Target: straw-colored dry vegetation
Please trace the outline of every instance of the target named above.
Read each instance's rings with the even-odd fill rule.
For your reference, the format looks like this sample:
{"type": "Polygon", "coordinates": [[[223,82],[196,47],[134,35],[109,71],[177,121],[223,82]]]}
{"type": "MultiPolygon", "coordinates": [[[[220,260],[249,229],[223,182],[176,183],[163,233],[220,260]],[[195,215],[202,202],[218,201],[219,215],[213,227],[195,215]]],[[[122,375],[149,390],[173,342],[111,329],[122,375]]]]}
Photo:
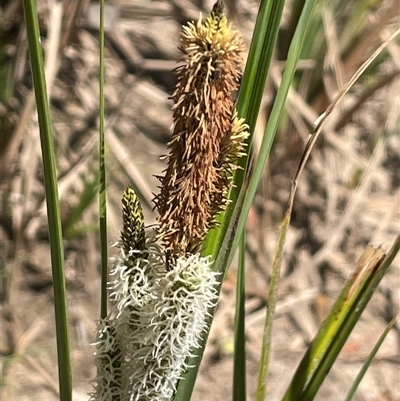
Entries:
{"type": "MultiPolygon", "coordinates": [[[[274,334],[269,400],[278,400],[326,312],[368,242],[389,247],[400,227],[400,156],[399,116],[400,104],[400,45],[394,41],[347,95],[328,122],[300,181],[286,247],[274,334]]],[[[21,0],[1,1],[2,36],[0,44],[1,204],[0,235],[2,400],[58,400],[52,283],[38,129],[28,61],[27,42],[21,0]]],[[[98,80],[98,8],[87,0],[64,1],[63,9],[53,0],[38,2],[48,77],[65,236],[66,273],[71,334],[75,400],[86,400],[95,371],[91,346],[99,313],[99,242],[97,228],[98,80]]],[[[152,200],[164,162],[159,156],[165,154],[172,121],[170,96],[172,92],[181,24],[197,18],[200,4],[209,12],[212,2],[182,0],[142,1],[115,0],[107,5],[106,64],[106,120],[109,242],[116,241],[121,227],[120,199],[126,185],[132,185],[140,193],[147,225],[155,223],[152,200]]],[[[307,58],[300,62],[296,91],[291,91],[286,114],[267,169],[248,220],[247,319],[249,394],[253,393],[260,348],[266,296],[279,223],[287,202],[289,189],[312,124],[355,71],[399,24],[400,9],[396,0],[370,1],[364,11],[360,5],[368,2],[350,1],[336,11],[329,8],[322,12],[324,24],[307,47],[307,58]]],[[[341,400],[386,323],[398,312],[400,267],[398,258],[377,291],[316,399],[320,400],[341,400]]],[[[225,282],[193,400],[214,401],[229,399],[231,385],[235,280],[235,262],[225,282]]],[[[400,400],[399,370],[400,332],[398,326],[390,333],[359,390],[356,401],[400,400]]],[[[283,68],[292,21],[288,7],[266,91],[253,149],[256,153],[283,68]]],[[[257,10],[256,2],[229,0],[231,15],[248,45],[257,10]]]]}

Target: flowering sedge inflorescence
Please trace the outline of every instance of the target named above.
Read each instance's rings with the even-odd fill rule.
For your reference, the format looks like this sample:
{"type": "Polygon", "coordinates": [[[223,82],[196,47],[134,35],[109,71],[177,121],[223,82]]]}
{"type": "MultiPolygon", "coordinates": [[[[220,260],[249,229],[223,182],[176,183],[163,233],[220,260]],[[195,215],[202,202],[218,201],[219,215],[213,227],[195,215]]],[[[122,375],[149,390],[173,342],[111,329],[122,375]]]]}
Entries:
{"type": "Polygon", "coordinates": [[[172,96],[174,112],[173,116],[174,122],[172,138],[169,144],[168,166],[164,175],[160,177],[161,189],[155,201],[160,221],[159,238],[171,255],[191,254],[197,251],[205,235],[214,224],[214,218],[226,205],[226,196],[236,159],[242,155],[246,126],[243,121],[238,119],[234,109],[233,92],[238,89],[241,60],[242,43],[236,31],[232,29],[223,12],[221,3],[217,2],[208,18],[203,21],[201,15],[197,24],[189,24],[183,28],[181,51],[183,53],[182,64],[176,69],[178,80],[177,87],[172,96]]]}
{"type": "Polygon", "coordinates": [[[206,234],[215,224],[215,216],[227,206],[227,196],[236,162],[244,152],[244,140],[247,135],[247,126],[237,116],[232,95],[238,88],[239,77],[241,41],[226,19],[221,3],[217,2],[209,16],[183,28],[182,41],[182,64],[176,69],[178,81],[173,97],[174,123],[167,168],[160,180],[160,193],[155,198],[159,224],[152,235],[146,235],[142,210],[136,194],[129,188],[124,192],[122,203],[123,227],[119,244],[121,254],[114,262],[110,287],[116,311],[99,323],[96,358],[98,371],[92,400],[146,400],[169,401],[176,391],[177,382],[188,367],[187,360],[200,346],[201,335],[206,328],[209,311],[216,304],[219,274],[214,271],[212,257],[200,255],[200,246],[206,234]]]}

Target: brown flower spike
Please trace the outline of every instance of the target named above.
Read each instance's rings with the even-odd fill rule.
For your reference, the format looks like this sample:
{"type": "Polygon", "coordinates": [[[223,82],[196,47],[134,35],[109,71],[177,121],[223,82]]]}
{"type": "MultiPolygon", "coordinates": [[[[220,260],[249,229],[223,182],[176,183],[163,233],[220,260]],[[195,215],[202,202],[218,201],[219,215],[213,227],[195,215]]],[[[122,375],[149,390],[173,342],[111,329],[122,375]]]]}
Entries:
{"type": "Polygon", "coordinates": [[[243,46],[237,31],[233,30],[224,13],[222,4],[219,0],[206,20],[202,20],[201,14],[197,24],[191,23],[183,27],[180,50],[183,54],[182,63],[176,70],[178,80],[176,89],[172,96],[174,113],[173,118],[174,122],[172,138],[169,144],[168,166],[163,177],[159,177],[161,192],[154,200],[159,214],[159,227],[158,236],[170,258],[197,252],[201,243],[209,229],[215,224],[215,216],[225,208],[227,201],[226,196],[237,159],[243,154],[243,140],[247,135],[245,122],[237,118],[232,97],[233,92],[238,89],[242,60],[240,56],[243,46]]]}

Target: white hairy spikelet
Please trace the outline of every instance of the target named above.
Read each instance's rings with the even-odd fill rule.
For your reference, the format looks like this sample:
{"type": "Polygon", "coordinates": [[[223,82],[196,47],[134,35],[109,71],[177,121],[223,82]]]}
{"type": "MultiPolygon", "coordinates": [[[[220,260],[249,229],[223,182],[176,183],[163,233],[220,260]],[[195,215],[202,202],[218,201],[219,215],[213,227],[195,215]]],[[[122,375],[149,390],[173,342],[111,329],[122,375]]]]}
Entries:
{"type": "Polygon", "coordinates": [[[131,358],[132,351],[141,346],[128,341],[132,332],[139,332],[142,326],[142,318],[139,312],[143,308],[148,308],[148,304],[155,301],[159,279],[156,274],[159,255],[156,245],[151,245],[151,251],[143,251],[131,250],[126,254],[122,242],[117,242],[114,246],[120,247],[120,256],[112,259],[114,267],[111,273],[113,279],[110,284],[111,298],[115,301],[116,311],[112,316],[98,322],[95,360],[98,368],[95,383],[95,390],[91,395],[91,401],[105,401],[116,400],[121,401],[129,399],[126,393],[127,384],[127,376],[125,372],[129,369],[129,364],[134,363],[131,358]]]}
{"type": "Polygon", "coordinates": [[[116,334],[115,325],[115,321],[105,318],[98,323],[97,336],[97,342],[93,344],[96,348],[95,358],[97,370],[97,376],[94,382],[95,391],[91,395],[90,400],[99,401],[120,400],[122,396],[122,379],[121,362],[123,358],[116,334]]]}
{"type": "Polygon", "coordinates": [[[121,256],[114,259],[114,268],[110,275],[115,277],[110,284],[111,294],[111,298],[117,303],[118,317],[128,308],[140,309],[155,297],[155,290],[159,282],[157,271],[160,264],[159,260],[160,256],[157,248],[153,245],[147,252],[132,250],[126,255],[121,246],[121,256]]]}
{"type": "Polygon", "coordinates": [[[178,258],[168,272],[152,265],[152,255],[150,251],[147,261],[138,257],[132,267],[128,266],[129,256],[118,259],[114,271],[115,279],[112,284],[113,296],[117,303],[117,316],[115,322],[116,332],[124,357],[122,368],[123,373],[122,388],[122,401],[165,401],[170,400],[176,390],[176,383],[187,367],[185,360],[194,354],[200,343],[201,335],[206,326],[209,309],[213,307],[217,300],[216,287],[219,275],[211,270],[212,262],[209,257],[203,257],[198,254],[178,258]]]}

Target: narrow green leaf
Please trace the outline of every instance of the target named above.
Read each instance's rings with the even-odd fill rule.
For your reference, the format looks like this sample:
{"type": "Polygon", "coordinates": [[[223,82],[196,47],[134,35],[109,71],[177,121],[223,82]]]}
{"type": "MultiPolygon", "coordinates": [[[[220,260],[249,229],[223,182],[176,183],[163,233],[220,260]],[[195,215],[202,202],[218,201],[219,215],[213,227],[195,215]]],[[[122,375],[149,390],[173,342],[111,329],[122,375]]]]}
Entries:
{"type": "Polygon", "coordinates": [[[267,126],[265,130],[259,154],[255,163],[254,169],[251,176],[245,200],[244,199],[243,209],[239,218],[238,225],[230,252],[226,264],[230,264],[237,248],[240,236],[245,226],[247,216],[252,204],[259,183],[268,158],[271,147],[277,131],[280,119],[283,113],[286,99],[296,68],[300,55],[308,24],[312,17],[315,5],[318,0],[307,0],[305,4],[288,53],[288,57],[282,79],[271,113],[267,126]]]}
{"type": "Polygon", "coordinates": [[[62,238],[61,218],[57,182],[57,175],[49,105],[45,77],[43,57],[36,4],[34,0],[23,0],[30,55],[32,73],[38,116],[44,174],[44,182],[49,230],[54,299],[59,377],[60,401],[72,401],[72,385],[67,313],[66,308],[66,291],[64,269],[64,256],[62,238]]]}
{"type": "Polygon", "coordinates": [[[245,283],[246,273],[245,269],[246,239],[245,233],[243,233],[240,245],[239,254],[239,261],[237,278],[236,293],[235,329],[234,367],[233,380],[233,401],[246,401],[246,352],[245,347],[246,343],[245,326],[245,283]]]}
{"type": "Polygon", "coordinates": [[[380,347],[385,339],[390,330],[392,329],[396,321],[396,318],[393,318],[386,327],[384,331],[381,335],[361,369],[353,383],[344,401],[351,401],[353,398],[361,381],[371,364],[380,347]]]}
{"type": "Polygon", "coordinates": [[[99,185],[99,219],[100,235],[101,257],[101,318],[104,319],[107,315],[107,305],[108,299],[107,294],[108,272],[108,252],[107,229],[106,189],[105,149],[105,104],[104,89],[105,75],[104,52],[105,43],[104,26],[104,8],[105,10],[104,0],[100,0],[100,24],[99,37],[100,71],[99,78],[100,104],[99,111],[100,115],[99,130],[99,170],[100,174],[99,185]]]}
{"type": "Polygon", "coordinates": [[[239,163],[242,169],[236,171],[234,179],[234,185],[230,193],[231,202],[226,211],[219,218],[220,226],[210,232],[205,242],[204,254],[217,256],[221,247],[224,237],[229,228],[228,227],[241,190],[245,182],[246,170],[249,161],[254,131],[265,86],[266,79],[268,74],[277,37],[285,1],[283,0],[271,0],[273,1],[262,0],[260,6],[249,51],[248,57],[238,97],[237,108],[239,117],[244,118],[249,126],[250,135],[247,141],[247,156],[242,158],[239,163]]]}

